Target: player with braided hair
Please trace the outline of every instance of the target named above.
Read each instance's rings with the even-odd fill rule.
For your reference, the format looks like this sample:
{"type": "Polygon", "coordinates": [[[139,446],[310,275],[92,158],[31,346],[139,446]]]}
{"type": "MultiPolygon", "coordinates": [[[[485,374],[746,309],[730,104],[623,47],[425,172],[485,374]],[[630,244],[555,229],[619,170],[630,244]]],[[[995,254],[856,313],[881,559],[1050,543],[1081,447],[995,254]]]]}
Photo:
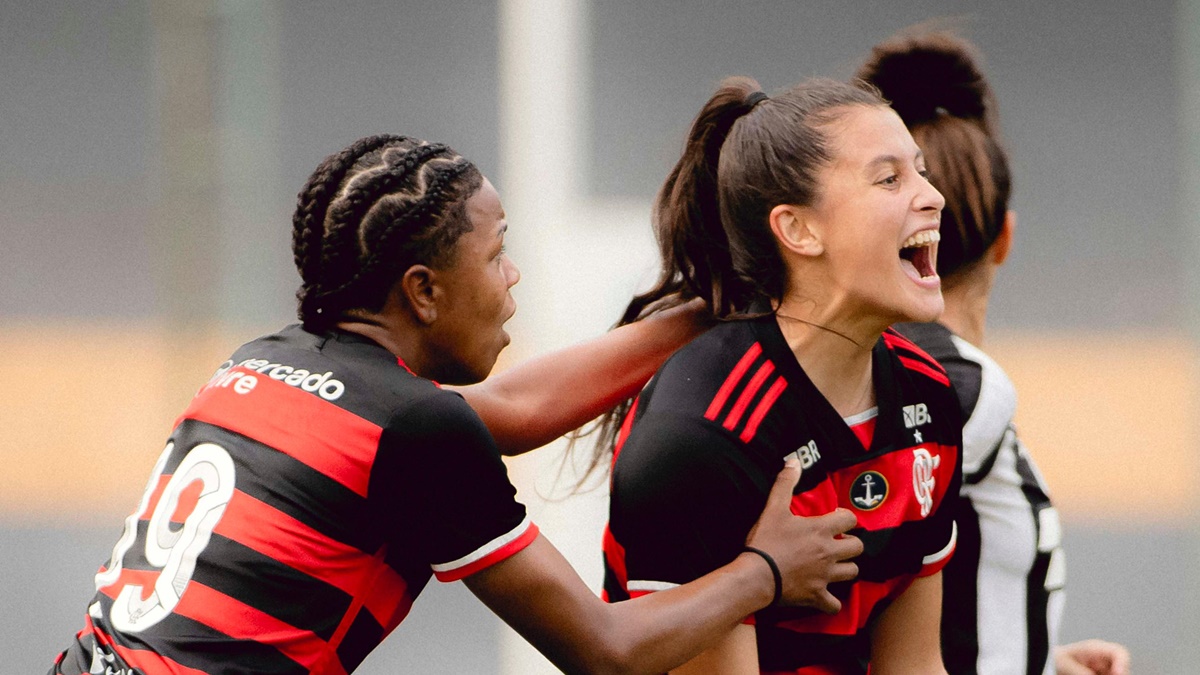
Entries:
{"type": "Polygon", "coordinates": [[[1008,209],[1011,181],[1007,157],[998,135],[995,99],[972,45],[949,32],[917,27],[876,46],[857,76],[877,87],[908,126],[925,154],[933,183],[946,197],[937,267],[944,284],[945,311],[937,323],[903,324],[897,328],[942,363],[954,383],[965,420],[963,456],[964,473],[957,554],[944,570],[942,641],[946,663],[951,673],[1006,674],[1127,675],[1129,654],[1119,645],[1094,639],[1055,648],[1065,577],[1058,518],[1032,457],[1018,437],[1012,422],[1016,404],[1014,387],[999,365],[978,348],[984,338],[987,307],[995,275],[1009,254],[1016,217],[1008,209]]]}
{"type": "Polygon", "coordinates": [[[496,191],[472,164],[445,146],[396,135],[364,138],[322,162],[299,195],[293,234],[295,261],[304,283],[298,295],[302,323],[245,344],[202,387],[179,420],[108,562],[99,571],[83,629],[51,669],[55,674],[112,673],[349,673],[401,622],[429,579],[463,580],[470,590],[561,668],[569,672],[662,672],[697,654],[747,615],[773,603],[837,609],[826,584],[853,577],[861,542],[843,535],[855,522],[847,512],[797,519],[786,506],[801,469],[793,463],[779,472],[771,499],[745,542],[754,549],[693,584],[641,601],[613,607],[596,597],[530,521],[516,497],[485,419],[508,452],[528,450],[580,424],[638,388],[673,349],[699,330],[694,306],[676,308],[648,322],[512,368],[490,382],[450,392],[437,382],[468,385],[484,379],[509,339],[502,326],[516,310],[510,291],[520,275],[502,246],[508,225],[496,191]]]}

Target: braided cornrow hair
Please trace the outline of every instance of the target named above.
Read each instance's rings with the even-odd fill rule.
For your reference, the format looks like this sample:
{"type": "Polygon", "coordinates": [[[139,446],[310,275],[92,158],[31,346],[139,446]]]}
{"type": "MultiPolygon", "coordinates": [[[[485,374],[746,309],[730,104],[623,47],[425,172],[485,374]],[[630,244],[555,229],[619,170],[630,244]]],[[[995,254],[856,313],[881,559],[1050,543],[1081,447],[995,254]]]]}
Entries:
{"type": "Polygon", "coordinates": [[[437,266],[450,263],[454,244],[471,227],[464,204],[484,182],[476,166],[446,146],[397,135],[380,135],[360,139],[342,151],[327,158],[318,166],[299,194],[293,221],[293,253],[303,283],[297,294],[300,320],[312,332],[325,331],[351,310],[379,311],[393,285],[414,264],[437,266]]]}

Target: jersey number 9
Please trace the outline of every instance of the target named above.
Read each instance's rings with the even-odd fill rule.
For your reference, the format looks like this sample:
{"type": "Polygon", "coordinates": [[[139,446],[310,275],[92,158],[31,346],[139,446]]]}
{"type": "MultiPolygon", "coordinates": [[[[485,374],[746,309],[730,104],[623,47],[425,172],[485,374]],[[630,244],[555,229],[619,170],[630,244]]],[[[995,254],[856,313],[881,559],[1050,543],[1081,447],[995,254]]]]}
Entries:
{"type": "MultiPolygon", "coordinates": [[[[202,443],[191,449],[182,460],[165,486],[149,520],[145,540],[145,561],[159,570],[151,595],[143,599],[145,592],[142,584],[126,581],[117,595],[111,610],[111,620],[114,627],[124,632],[140,632],[156,624],[173,611],[192,577],[198,556],[205,549],[233,494],[235,479],[234,463],[226,449],[212,443],[202,443]],[[171,519],[178,508],[181,495],[186,488],[197,481],[202,485],[195,506],[178,529],[172,527],[171,519]]],[[[160,481],[166,463],[174,448],[174,443],[169,443],[157,462],[138,509],[126,519],[123,533],[113,550],[109,568],[96,575],[96,586],[99,591],[119,582],[125,556],[138,539],[138,522],[145,513],[160,481]]]]}

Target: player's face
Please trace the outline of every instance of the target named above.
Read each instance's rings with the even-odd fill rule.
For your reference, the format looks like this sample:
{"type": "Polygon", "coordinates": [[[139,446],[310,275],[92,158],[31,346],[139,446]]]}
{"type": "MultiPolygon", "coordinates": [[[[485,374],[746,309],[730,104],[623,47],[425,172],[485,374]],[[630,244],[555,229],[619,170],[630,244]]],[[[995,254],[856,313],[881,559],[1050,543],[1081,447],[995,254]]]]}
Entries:
{"type": "Polygon", "coordinates": [[[466,201],[466,214],[473,228],[458,239],[452,264],[439,272],[439,285],[442,291],[438,303],[435,327],[442,365],[438,376],[446,384],[467,384],[480,381],[489,374],[501,351],[508,345],[510,338],[502,325],[515,314],[516,306],[509,289],[519,281],[520,272],[504,251],[504,237],[507,230],[505,215],[497,191],[485,177],[481,188],[466,201]]]}
{"type": "Polygon", "coordinates": [[[936,264],[938,230],[944,198],[926,179],[923,155],[898,115],[889,108],[878,106],[853,106],[827,129],[833,159],[818,175],[818,200],[812,209],[825,246],[834,293],[849,310],[880,319],[887,325],[898,321],[932,321],[940,315],[944,306],[936,264]]]}

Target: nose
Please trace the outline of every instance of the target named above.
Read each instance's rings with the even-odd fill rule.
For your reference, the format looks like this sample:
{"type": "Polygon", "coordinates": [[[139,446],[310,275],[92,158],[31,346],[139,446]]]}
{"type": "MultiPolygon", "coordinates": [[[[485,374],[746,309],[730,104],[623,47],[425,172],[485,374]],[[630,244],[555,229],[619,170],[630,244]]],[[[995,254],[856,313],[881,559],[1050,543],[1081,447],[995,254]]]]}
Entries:
{"type": "Polygon", "coordinates": [[[945,205],[945,198],[932,184],[928,179],[922,178],[923,185],[914,204],[918,210],[923,211],[940,212],[945,205]]]}
{"type": "Polygon", "coordinates": [[[518,283],[521,277],[519,269],[511,259],[505,256],[505,273],[508,287],[510,288],[518,283]]]}

